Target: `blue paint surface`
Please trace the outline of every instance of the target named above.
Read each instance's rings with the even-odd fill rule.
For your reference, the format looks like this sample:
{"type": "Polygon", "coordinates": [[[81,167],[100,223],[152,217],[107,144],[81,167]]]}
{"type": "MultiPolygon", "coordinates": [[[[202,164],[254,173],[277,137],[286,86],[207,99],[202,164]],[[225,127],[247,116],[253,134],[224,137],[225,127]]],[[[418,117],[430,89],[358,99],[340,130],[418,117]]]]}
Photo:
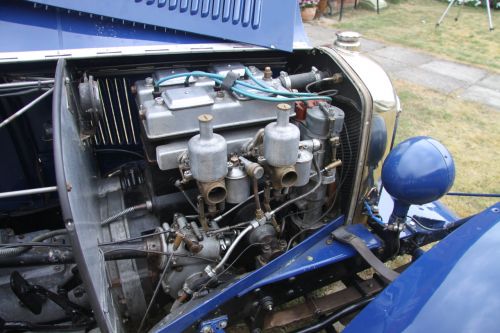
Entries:
{"type": "Polygon", "coordinates": [[[413,264],[358,315],[343,331],[347,333],[356,332],[454,332],[498,332],[500,325],[500,245],[500,202],[474,217],[438,244],[413,264]]]}
{"type": "Polygon", "coordinates": [[[428,137],[414,137],[406,140],[397,145],[390,153],[385,160],[382,169],[382,179],[384,187],[391,196],[396,199],[400,204],[408,206],[414,204],[425,204],[437,200],[449,191],[454,182],[455,174],[455,167],[453,159],[448,150],[438,141],[428,137]]]}
{"type": "MultiPolygon", "coordinates": [[[[235,41],[284,50],[291,51],[294,42],[306,43],[308,39],[305,35],[296,1],[292,0],[275,1],[255,0],[247,1],[255,10],[251,12],[251,16],[258,8],[262,8],[258,25],[245,25],[242,21],[224,20],[222,15],[214,18],[220,0],[203,1],[209,3],[211,15],[204,17],[190,11],[181,11],[179,6],[184,3],[202,3],[201,0],[183,1],[170,1],[178,4],[176,8],[150,6],[143,1],[135,4],[133,0],[107,1],[96,0],[74,1],[43,0],[34,2],[47,4],[53,6],[36,5],[30,1],[4,0],[0,2],[0,52],[16,52],[50,50],[64,50],[88,48],[191,44],[222,43],[226,41],[235,41]],[[276,12],[288,14],[276,15],[276,12]]],[[[235,14],[236,4],[244,1],[225,1],[219,9],[219,15],[228,9],[226,4],[230,4],[231,15],[235,14]]],[[[242,14],[245,9],[240,7],[242,14]]]]}

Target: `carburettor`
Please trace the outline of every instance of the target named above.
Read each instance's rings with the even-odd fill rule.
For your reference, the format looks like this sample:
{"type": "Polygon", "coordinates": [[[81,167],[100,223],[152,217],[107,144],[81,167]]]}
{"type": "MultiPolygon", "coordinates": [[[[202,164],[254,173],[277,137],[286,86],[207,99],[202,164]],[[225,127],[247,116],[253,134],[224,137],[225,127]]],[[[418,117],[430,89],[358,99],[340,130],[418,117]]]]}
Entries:
{"type": "Polygon", "coordinates": [[[206,203],[212,205],[217,204],[225,200],[226,194],[225,177],[228,171],[227,158],[227,147],[226,140],[220,135],[213,133],[213,129],[212,124],[213,116],[209,114],[203,114],[198,117],[200,130],[200,134],[193,136],[188,143],[188,149],[189,163],[193,177],[197,182],[200,191],[206,203]]]}
{"type": "Polygon", "coordinates": [[[273,185],[276,188],[289,187],[294,185],[297,180],[297,173],[294,167],[297,161],[299,149],[300,135],[300,131],[296,125],[290,123],[289,119],[291,106],[288,104],[282,103],[277,106],[277,121],[269,124],[265,127],[263,144],[264,156],[270,171],[273,185]]]}

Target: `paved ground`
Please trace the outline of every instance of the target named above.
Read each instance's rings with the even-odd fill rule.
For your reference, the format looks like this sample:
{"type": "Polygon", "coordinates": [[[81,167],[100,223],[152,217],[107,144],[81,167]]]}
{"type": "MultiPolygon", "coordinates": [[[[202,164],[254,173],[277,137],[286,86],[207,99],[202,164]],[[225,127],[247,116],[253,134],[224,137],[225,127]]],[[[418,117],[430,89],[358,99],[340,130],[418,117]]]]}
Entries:
{"type": "MultiPolygon", "coordinates": [[[[361,45],[361,52],[365,53],[376,61],[394,78],[404,80],[447,94],[451,94],[463,99],[484,104],[500,111],[500,75],[479,68],[442,59],[429,54],[398,46],[387,45],[376,41],[363,39],[361,45]]],[[[318,24],[304,24],[312,45],[322,45],[330,43],[335,39],[335,31],[318,24]]]]}

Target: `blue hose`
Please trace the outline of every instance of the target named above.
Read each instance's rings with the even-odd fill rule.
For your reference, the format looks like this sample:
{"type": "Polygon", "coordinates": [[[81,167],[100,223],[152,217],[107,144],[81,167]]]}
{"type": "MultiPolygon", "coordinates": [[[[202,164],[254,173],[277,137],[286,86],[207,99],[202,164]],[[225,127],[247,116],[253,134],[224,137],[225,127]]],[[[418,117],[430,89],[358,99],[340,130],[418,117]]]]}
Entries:
{"type": "MultiPolygon", "coordinates": [[[[320,99],[329,101],[333,100],[327,96],[321,96],[310,93],[296,93],[285,91],[280,91],[265,87],[261,85],[256,86],[236,79],[235,86],[231,87],[231,90],[236,93],[249,98],[265,101],[274,102],[286,102],[299,101],[316,100],[320,99]],[[277,95],[290,96],[292,97],[276,97],[264,96],[252,93],[245,89],[236,87],[239,85],[267,93],[277,95]]],[[[211,79],[218,84],[223,84],[224,76],[217,74],[198,71],[187,73],[180,73],[167,76],[159,79],[155,84],[157,86],[166,81],[181,77],[186,77],[186,80],[189,80],[189,77],[206,77],[211,79]]],[[[252,75],[250,78],[257,84],[257,79],[252,75]]]]}
{"type": "Polygon", "coordinates": [[[367,201],[364,201],[364,205],[371,219],[372,219],[379,224],[385,227],[386,225],[382,220],[382,219],[375,215],[372,210],[370,206],[367,201]]]}

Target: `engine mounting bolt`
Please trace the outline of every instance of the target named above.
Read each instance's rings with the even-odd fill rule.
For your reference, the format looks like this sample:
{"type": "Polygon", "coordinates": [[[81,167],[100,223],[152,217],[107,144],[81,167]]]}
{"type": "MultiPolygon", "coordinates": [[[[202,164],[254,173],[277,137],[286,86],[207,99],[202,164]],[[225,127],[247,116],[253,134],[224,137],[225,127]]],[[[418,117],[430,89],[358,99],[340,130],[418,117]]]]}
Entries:
{"type": "Polygon", "coordinates": [[[292,108],[291,107],[289,104],[285,103],[281,103],[277,105],[278,110],[283,111],[288,111],[292,108]]]}
{"type": "Polygon", "coordinates": [[[156,104],[159,105],[163,105],[165,103],[163,98],[161,97],[156,97],[155,100],[156,104]]]}
{"type": "Polygon", "coordinates": [[[224,91],[220,90],[216,92],[216,98],[224,98],[225,94],[224,95],[224,91]]]}

